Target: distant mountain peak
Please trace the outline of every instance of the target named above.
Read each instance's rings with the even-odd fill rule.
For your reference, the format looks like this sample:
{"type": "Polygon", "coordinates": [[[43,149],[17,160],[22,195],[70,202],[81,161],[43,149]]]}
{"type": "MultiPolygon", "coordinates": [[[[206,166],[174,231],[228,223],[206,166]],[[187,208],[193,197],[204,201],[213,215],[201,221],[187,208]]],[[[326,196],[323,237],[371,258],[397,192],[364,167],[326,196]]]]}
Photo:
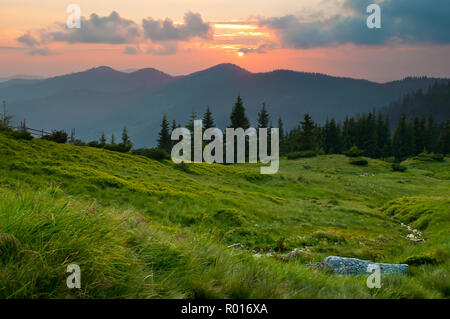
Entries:
{"type": "Polygon", "coordinates": [[[95,67],[87,70],[86,72],[91,73],[116,73],[120,72],[108,66],[98,66],[100,67],[95,67]]]}
{"type": "Polygon", "coordinates": [[[143,68],[130,73],[132,75],[161,75],[168,76],[172,77],[170,75],[166,73],[154,68],[149,67],[147,68],[143,68]]]}
{"type": "Polygon", "coordinates": [[[209,70],[213,70],[228,71],[241,72],[250,73],[250,72],[243,68],[235,64],[229,63],[222,63],[207,69],[209,70]]]}

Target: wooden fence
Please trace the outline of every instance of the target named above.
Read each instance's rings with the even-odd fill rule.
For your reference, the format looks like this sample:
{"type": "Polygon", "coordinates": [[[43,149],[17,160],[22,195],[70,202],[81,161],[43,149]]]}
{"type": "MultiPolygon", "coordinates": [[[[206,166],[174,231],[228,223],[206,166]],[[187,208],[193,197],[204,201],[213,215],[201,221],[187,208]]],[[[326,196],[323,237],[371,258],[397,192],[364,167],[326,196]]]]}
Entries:
{"type": "Polygon", "coordinates": [[[33,135],[37,136],[42,137],[46,135],[50,135],[51,133],[52,132],[48,132],[42,129],[40,130],[26,127],[20,126],[18,127],[11,127],[14,129],[20,130],[24,130],[28,132],[33,135]]]}

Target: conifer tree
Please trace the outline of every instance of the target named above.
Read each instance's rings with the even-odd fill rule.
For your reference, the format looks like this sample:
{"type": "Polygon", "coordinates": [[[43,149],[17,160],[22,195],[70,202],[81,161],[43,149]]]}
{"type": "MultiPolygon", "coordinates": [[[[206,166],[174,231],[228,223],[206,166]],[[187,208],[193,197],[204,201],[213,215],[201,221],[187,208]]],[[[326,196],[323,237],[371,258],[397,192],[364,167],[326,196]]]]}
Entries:
{"type": "Polygon", "coordinates": [[[403,114],[400,119],[394,134],[393,143],[393,152],[395,157],[398,162],[406,158],[412,154],[412,136],[410,128],[406,120],[406,116],[407,115],[403,114]]]}
{"type": "Polygon", "coordinates": [[[164,114],[161,124],[161,129],[159,133],[158,144],[158,148],[164,150],[170,154],[172,145],[171,136],[170,132],[169,131],[169,122],[168,122],[166,114],[164,114]]]}
{"type": "Polygon", "coordinates": [[[420,120],[416,115],[413,121],[413,143],[412,147],[414,148],[414,155],[418,155],[419,154],[424,150],[425,146],[425,139],[426,135],[425,128],[425,123],[420,120]]]}
{"type": "Polygon", "coordinates": [[[7,111],[6,107],[6,103],[7,102],[3,101],[3,111],[0,115],[0,127],[7,129],[10,125],[13,116],[8,114],[7,111]]]}
{"type": "Polygon", "coordinates": [[[268,128],[270,117],[267,111],[265,102],[264,104],[263,102],[261,110],[258,114],[258,128],[268,128]]]}
{"type": "Polygon", "coordinates": [[[245,130],[250,127],[250,124],[248,119],[245,113],[245,108],[241,98],[239,94],[231,113],[230,117],[231,123],[229,127],[234,128],[242,128],[245,130]]]}
{"type": "Polygon", "coordinates": [[[314,148],[314,133],[313,133],[315,125],[310,116],[307,112],[304,116],[304,120],[300,122],[301,128],[301,132],[299,137],[301,141],[299,141],[301,149],[306,150],[313,150],[314,148]]]}
{"type": "Polygon", "coordinates": [[[186,127],[189,131],[190,129],[191,134],[193,134],[194,130],[194,121],[198,119],[197,118],[196,112],[192,111],[190,118],[187,124],[186,123],[186,127]]]}
{"type": "Polygon", "coordinates": [[[209,105],[208,105],[205,113],[203,117],[203,125],[205,129],[205,130],[210,128],[214,128],[215,126],[214,120],[209,105]]]}
{"type": "Polygon", "coordinates": [[[450,120],[447,120],[445,123],[438,140],[438,148],[439,152],[445,155],[450,154],[450,120]]]}
{"type": "Polygon", "coordinates": [[[428,119],[427,124],[425,136],[425,146],[427,151],[430,152],[434,152],[435,150],[436,130],[436,126],[433,118],[431,114],[428,119]]]}
{"type": "Polygon", "coordinates": [[[99,141],[101,145],[105,145],[106,143],[106,139],[105,134],[103,131],[99,141]]]}
{"type": "Polygon", "coordinates": [[[113,133],[111,136],[111,144],[114,145],[115,143],[115,137],[113,133]]]}
{"type": "Polygon", "coordinates": [[[122,151],[127,152],[132,148],[132,143],[126,127],[125,126],[122,132],[122,151]]]}

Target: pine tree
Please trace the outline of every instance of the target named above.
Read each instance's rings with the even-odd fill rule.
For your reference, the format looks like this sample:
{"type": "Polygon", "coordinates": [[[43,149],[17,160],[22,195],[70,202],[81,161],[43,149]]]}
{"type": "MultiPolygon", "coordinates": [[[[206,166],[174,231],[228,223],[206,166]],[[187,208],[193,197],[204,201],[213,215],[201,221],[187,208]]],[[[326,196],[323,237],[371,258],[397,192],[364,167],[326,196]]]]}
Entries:
{"type": "Polygon", "coordinates": [[[186,123],[186,127],[189,131],[190,129],[191,134],[193,134],[194,130],[194,121],[197,120],[197,116],[195,112],[193,110],[190,117],[190,118],[187,124],[186,123]]]}
{"type": "Polygon", "coordinates": [[[406,120],[406,116],[407,115],[403,114],[400,119],[394,134],[393,143],[393,151],[396,161],[400,161],[406,158],[412,154],[412,132],[406,120]]]}
{"type": "Polygon", "coordinates": [[[233,108],[230,117],[231,123],[229,127],[234,128],[242,128],[245,130],[250,127],[250,124],[248,119],[245,113],[245,108],[242,101],[241,97],[239,95],[233,108]]]}
{"type": "Polygon", "coordinates": [[[425,146],[427,151],[429,152],[433,152],[435,151],[436,133],[436,126],[433,118],[431,114],[428,119],[427,124],[425,136],[425,146]]]}
{"type": "Polygon", "coordinates": [[[7,102],[3,101],[3,112],[4,113],[0,114],[0,128],[2,128],[6,129],[10,126],[13,116],[8,114],[7,111],[6,107],[6,103],[7,102]]]}
{"type": "Polygon", "coordinates": [[[323,135],[324,140],[323,145],[324,143],[324,150],[326,154],[337,154],[341,152],[340,130],[340,126],[335,123],[337,122],[333,119],[330,121],[327,119],[324,129],[324,137],[323,135]]]}
{"type": "Polygon", "coordinates": [[[106,145],[106,139],[105,134],[103,131],[99,141],[101,145],[106,145]]]}
{"type": "Polygon", "coordinates": [[[209,106],[208,105],[205,113],[203,117],[203,125],[205,129],[205,130],[210,128],[214,128],[215,126],[214,120],[212,114],[212,113],[209,106]]]}
{"type": "Polygon", "coordinates": [[[379,113],[377,121],[377,133],[378,153],[378,157],[385,158],[391,156],[392,149],[391,134],[389,126],[389,120],[388,116],[386,116],[383,121],[383,114],[379,113]]]}
{"type": "Polygon", "coordinates": [[[263,103],[262,106],[261,110],[258,114],[258,128],[268,128],[270,117],[267,111],[265,103],[263,103]]]}
{"type": "Polygon", "coordinates": [[[280,116],[278,120],[279,138],[279,153],[283,155],[286,154],[286,136],[285,136],[283,123],[281,118],[280,116]]]}
{"type": "Polygon", "coordinates": [[[421,153],[424,150],[425,146],[425,138],[426,134],[425,129],[425,121],[422,122],[416,115],[413,121],[413,140],[414,154],[417,155],[421,153]]]}
{"type": "Polygon", "coordinates": [[[127,129],[125,126],[122,133],[122,144],[121,142],[123,149],[124,152],[128,152],[132,147],[132,143],[129,135],[128,134],[127,129]]]}
{"type": "Polygon", "coordinates": [[[169,131],[169,122],[168,122],[166,114],[164,114],[161,125],[161,129],[159,133],[158,144],[158,148],[164,150],[170,154],[172,145],[171,136],[170,132],[169,131]]]}
{"type": "Polygon", "coordinates": [[[314,133],[313,135],[314,127],[314,123],[311,118],[309,114],[308,113],[304,115],[304,120],[300,122],[301,126],[300,141],[299,141],[301,149],[306,150],[313,150],[314,148],[314,133]]]}
{"type": "Polygon", "coordinates": [[[115,137],[113,133],[111,136],[111,145],[114,145],[115,143],[115,137]]]}
{"type": "Polygon", "coordinates": [[[447,120],[445,123],[438,140],[438,148],[439,152],[445,155],[450,154],[450,120],[447,120]]]}

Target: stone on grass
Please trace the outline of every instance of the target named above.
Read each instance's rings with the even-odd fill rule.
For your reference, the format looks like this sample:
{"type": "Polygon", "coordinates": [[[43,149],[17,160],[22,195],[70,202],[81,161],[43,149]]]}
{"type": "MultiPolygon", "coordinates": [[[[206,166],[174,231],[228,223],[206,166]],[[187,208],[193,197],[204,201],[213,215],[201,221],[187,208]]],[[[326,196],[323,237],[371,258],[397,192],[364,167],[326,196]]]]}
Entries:
{"type": "Polygon", "coordinates": [[[382,274],[406,274],[408,269],[408,264],[396,264],[378,263],[360,259],[343,257],[333,256],[327,256],[319,265],[320,268],[331,271],[335,274],[352,275],[364,275],[369,273],[367,270],[369,265],[379,265],[382,274]]]}

